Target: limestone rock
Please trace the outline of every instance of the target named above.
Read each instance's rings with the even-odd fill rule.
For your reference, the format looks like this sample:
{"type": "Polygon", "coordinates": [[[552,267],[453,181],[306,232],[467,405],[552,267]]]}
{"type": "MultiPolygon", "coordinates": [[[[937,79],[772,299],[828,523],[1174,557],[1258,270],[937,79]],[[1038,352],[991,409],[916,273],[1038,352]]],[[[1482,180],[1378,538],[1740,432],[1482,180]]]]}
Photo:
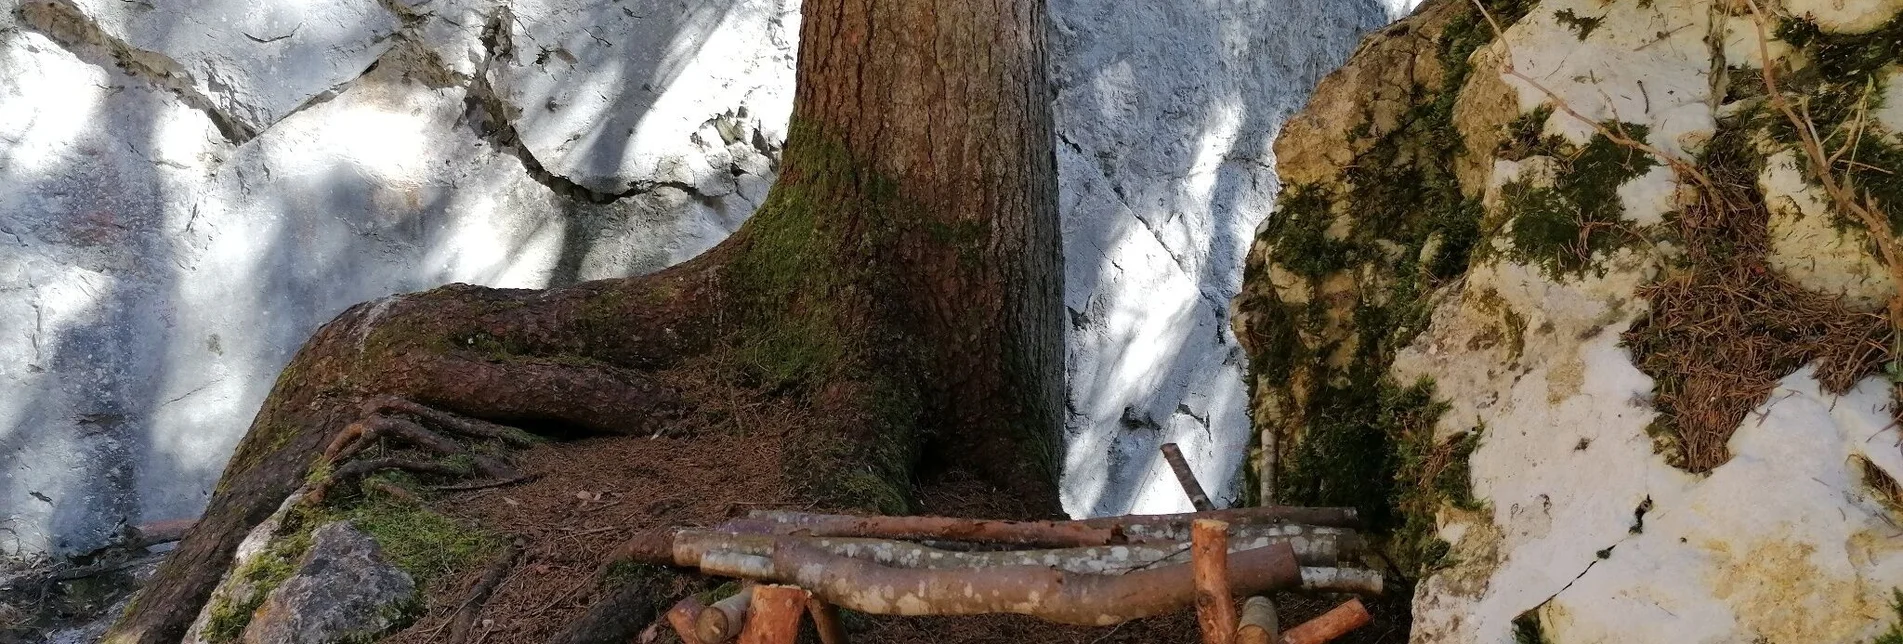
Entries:
{"type": "Polygon", "coordinates": [[[1832,33],[1861,34],[1870,32],[1882,26],[1903,11],[1903,0],[1782,0],[1783,9],[1791,15],[1809,18],[1815,22],[1821,30],[1832,33]]]}
{"type": "Polygon", "coordinates": [[[329,644],[372,639],[401,624],[396,621],[405,604],[412,602],[417,589],[409,575],[383,560],[376,540],[350,526],[349,522],[336,522],[316,528],[311,535],[312,543],[295,573],[274,589],[255,613],[241,640],[246,644],[329,644]]]}
{"type": "Polygon", "coordinates": [[[1888,271],[1870,251],[1873,247],[1862,228],[1834,220],[1822,189],[1808,184],[1800,171],[1797,153],[1785,150],[1769,157],[1758,177],[1758,184],[1770,213],[1770,248],[1766,259],[1769,265],[1804,288],[1826,293],[1842,295],[1859,309],[1873,311],[1881,309],[1896,291],[1888,271]]]}

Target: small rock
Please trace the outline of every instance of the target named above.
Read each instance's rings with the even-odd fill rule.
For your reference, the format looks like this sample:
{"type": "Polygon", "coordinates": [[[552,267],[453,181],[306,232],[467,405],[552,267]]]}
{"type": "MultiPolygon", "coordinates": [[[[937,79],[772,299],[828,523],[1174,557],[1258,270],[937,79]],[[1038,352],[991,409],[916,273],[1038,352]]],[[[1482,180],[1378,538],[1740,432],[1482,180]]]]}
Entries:
{"type": "Polygon", "coordinates": [[[412,600],[417,589],[412,577],[385,561],[375,540],[342,521],[321,526],[313,532],[311,548],[300,563],[299,570],[270,593],[241,638],[247,644],[323,644],[377,637],[398,626],[396,608],[412,600]]]}

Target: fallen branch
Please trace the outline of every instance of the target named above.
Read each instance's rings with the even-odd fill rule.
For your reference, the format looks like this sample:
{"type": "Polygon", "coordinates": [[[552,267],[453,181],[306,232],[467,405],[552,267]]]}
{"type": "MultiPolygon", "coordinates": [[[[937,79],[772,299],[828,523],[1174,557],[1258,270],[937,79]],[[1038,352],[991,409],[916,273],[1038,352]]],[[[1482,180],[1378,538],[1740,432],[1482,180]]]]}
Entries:
{"type": "Polygon", "coordinates": [[[797,638],[800,619],[804,613],[810,596],[809,592],[796,586],[774,585],[763,585],[756,589],[750,616],[740,637],[741,644],[794,644],[797,638]]]}
{"type": "MultiPolygon", "coordinates": [[[[900,615],[964,615],[1014,612],[1068,624],[1105,625],[1172,612],[1194,602],[1195,589],[1189,564],[1179,564],[1115,575],[1078,574],[1031,566],[929,570],[895,568],[832,554],[792,537],[776,537],[770,556],[717,552],[704,553],[697,565],[702,573],[794,584],[807,588],[827,602],[866,613],[900,615]]],[[[1297,587],[1301,574],[1288,544],[1275,544],[1229,556],[1230,581],[1237,592],[1254,593],[1297,587]]]]}
{"type": "Polygon", "coordinates": [[[1352,599],[1347,602],[1319,616],[1289,630],[1283,634],[1283,644],[1324,644],[1371,622],[1371,616],[1358,599],[1352,599]]]}
{"type": "Polygon", "coordinates": [[[1301,572],[1301,588],[1308,591],[1352,593],[1373,596],[1381,595],[1384,591],[1384,578],[1379,571],[1365,569],[1320,567],[1302,567],[1301,572]]]}
{"type": "MultiPolygon", "coordinates": [[[[883,539],[802,537],[809,544],[836,555],[871,560],[881,564],[907,568],[997,567],[1018,565],[1053,567],[1070,572],[1094,574],[1114,574],[1170,563],[1189,562],[1189,545],[1183,541],[1057,549],[1001,551],[962,551],[933,548],[909,542],[883,539]]],[[[1335,529],[1288,525],[1249,527],[1229,540],[1229,552],[1255,549],[1275,543],[1289,543],[1301,565],[1332,566],[1359,551],[1359,537],[1335,529]]],[[[741,534],[685,529],[658,537],[667,543],[645,546],[652,551],[669,553],[663,561],[657,556],[641,558],[623,554],[619,557],[682,566],[695,566],[703,552],[730,551],[743,554],[768,555],[777,535],[741,534]]],[[[656,539],[651,535],[641,539],[656,539]]]]}
{"type": "Polygon", "coordinates": [[[1274,644],[1280,640],[1278,617],[1274,605],[1268,598],[1261,596],[1254,596],[1245,601],[1241,614],[1239,627],[1237,631],[1236,644],[1274,644]]]}
{"type": "Polygon", "coordinates": [[[1237,626],[1237,619],[1228,576],[1228,524],[1219,520],[1197,520],[1192,527],[1192,568],[1198,622],[1204,644],[1231,644],[1237,626]]]}
{"type": "Polygon", "coordinates": [[[1105,545],[1147,540],[1188,541],[1190,521],[1200,518],[1221,520],[1236,525],[1291,523],[1325,527],[1352,528],[1360,524],[1354,508],[1322,508],[1271,506],[1164,515],[1131,515],[1072,521],[1001,521],[935,517],[900,517],[818,514],[780,510],[753,510],[746,520],[731,520],[721,527],[735,532],[765,532],[830,537],[863,537],[897,539],[927,539],[988,542],[1051,547],[1071,547],[1105,545]]]}
{"type": "Polygon", "coordinates": [[[1200,512],[1215,510],[1214,506],[1190,468],[1177,443],[1164,443],[1160,449],[1182,488],[1196,510],[1200,512]]]}

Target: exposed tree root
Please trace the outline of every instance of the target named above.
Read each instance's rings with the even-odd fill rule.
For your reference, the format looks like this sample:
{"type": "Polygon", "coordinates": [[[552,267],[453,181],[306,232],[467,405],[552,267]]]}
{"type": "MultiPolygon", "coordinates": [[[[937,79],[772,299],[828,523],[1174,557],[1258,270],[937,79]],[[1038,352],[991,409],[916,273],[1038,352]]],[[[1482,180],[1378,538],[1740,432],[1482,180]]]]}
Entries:
{"type": "Polygon", "coordinates": [[[453,644],[464,644],[472,641],[471,636],[477,623],[477,619],[495,590],[508,576],[522,556],[527,543],[518,537],[505,552],[488,568],[450,618],[449,641],[453,644]]]}

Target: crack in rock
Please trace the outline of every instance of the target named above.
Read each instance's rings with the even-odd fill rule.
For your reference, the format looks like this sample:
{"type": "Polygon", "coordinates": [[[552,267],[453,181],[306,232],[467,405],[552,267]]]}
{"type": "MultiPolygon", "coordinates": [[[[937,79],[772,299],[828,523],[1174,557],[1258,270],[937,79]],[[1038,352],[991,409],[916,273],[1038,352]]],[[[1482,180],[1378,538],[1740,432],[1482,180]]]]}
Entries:
{"type": "Polygon", "coordinates": [[[63,0],[33,0],[21,4],[16,12],[22,24],[51,39],[85,62],[103,67],[113,66],[169,92],[188,107],[204,113],[226,140],[234,144],[242,144],[256,137],[258,131],[217,107],[213,100],[195,89],[193,76],[178,62],[163,54],[137,48],[107,33],[77,7],[63,0]]]}

